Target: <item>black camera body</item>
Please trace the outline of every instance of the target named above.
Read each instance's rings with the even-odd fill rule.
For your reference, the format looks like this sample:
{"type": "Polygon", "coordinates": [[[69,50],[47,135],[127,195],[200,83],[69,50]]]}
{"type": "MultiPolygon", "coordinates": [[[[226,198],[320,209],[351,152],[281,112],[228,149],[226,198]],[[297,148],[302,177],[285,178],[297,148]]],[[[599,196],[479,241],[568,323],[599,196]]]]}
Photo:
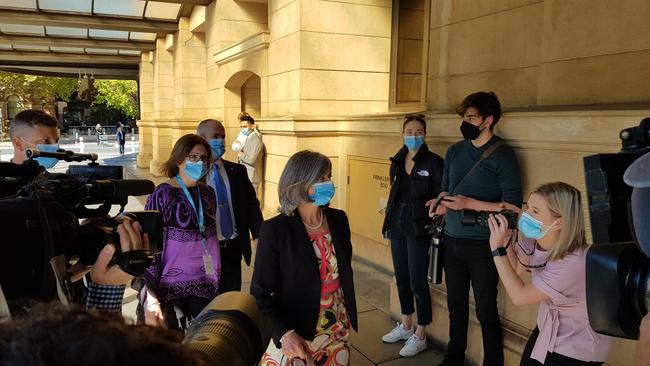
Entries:
{"type": "MultiPolygon", "coordinates": [[[[113,262],[132,275],[139,276],[151,262],[153,254],[162,243],[162,218],[158,211],[146,211],[134,213],[122,213],[115,217],[108,217],[111,205],[119,203],[122,211],[129,196],[151,193],[156,186],[149,180],[108,179],[100,175],[81,179],[68,174],[49,174],[31,158],[22,165],[10,163],[0,163],[0,218],[0,229],[3,254],[0,258],[0,284],[7,299],[33,299],[50,300],[61,296],[62,289],[69,299],[75,297],[71,290],[69,271],[73,264],[92,265],[106,243],[120,244],[116,228],[123,220],[139,221],[150,240],[150,250],[122,253],[116,251],[113,262]],[[86,204],[99,204],[99,208],[87,208],[86,204]]],[[[84,156],[69,151],[46,154],[64,160],[79,161],[84,156]]],[[[34,151],[33,157],[39,156],[39,151],[34,151]]],[[[89,166],[98,167],[94,160],[89,166]]]]}
{"type": "Polygon", "coordinates": [[[622,146],[621,152],[616,154],[600,154],[584,157],[585,179],[593,243],[587,254],[586,269],[587,307],[590,324],[596,332],[612,336],[633,339],[638,339],[641,319],[650,310],[650,259],[642,249],[650,245],[636,234],[648,224],[647,219],[650,215],[650,196],[647,188],[642,189],[629,187],[622,178],[628,167],[641,157],[650,153],[650,118],[644,118],[637,127],[623,129],[619,135],[622,146]]]}
{"type": "Polygon", "coordinates": [[[473,226],[488,227],[488,221],[489,215],[494,215],[501,214],[506,217],[509,229],[513,229],[517,227],[518,214],[516,212],[508,210],[497,211],[478,211],[467,209],[463,209],[461,215],[461,222],[463,226],[473,226]]]}

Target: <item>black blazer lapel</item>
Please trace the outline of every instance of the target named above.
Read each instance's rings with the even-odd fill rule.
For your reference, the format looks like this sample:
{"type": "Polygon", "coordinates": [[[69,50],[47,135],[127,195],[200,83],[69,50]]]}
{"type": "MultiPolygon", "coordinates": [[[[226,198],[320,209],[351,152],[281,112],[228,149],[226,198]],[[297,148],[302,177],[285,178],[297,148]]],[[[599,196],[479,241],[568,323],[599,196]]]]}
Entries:
{"type": "Polygon", "coordinates": [[[304,226],[301,218],[297,210],[292,217],[288,217],[291,223],[292,233],[297,244],[297,248],[296,248],[305,259],[308,266],[313,269],[314,272],[320,280],[320,274],[318,264],[318,260],[314,251],[313,246],[304,226]]]}

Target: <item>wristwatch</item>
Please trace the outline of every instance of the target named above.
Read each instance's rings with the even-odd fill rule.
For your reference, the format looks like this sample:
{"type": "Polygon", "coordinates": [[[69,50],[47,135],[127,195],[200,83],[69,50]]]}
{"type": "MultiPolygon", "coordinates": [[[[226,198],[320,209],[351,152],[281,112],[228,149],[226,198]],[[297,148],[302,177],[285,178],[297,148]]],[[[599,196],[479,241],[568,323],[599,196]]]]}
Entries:
{"type": "Polygon", "coordinates": [[[502,256],[506,256],[507,254],[507,247],[500,247],[495,250],[491,252],[491,253],[493,257],[502,256]]]}

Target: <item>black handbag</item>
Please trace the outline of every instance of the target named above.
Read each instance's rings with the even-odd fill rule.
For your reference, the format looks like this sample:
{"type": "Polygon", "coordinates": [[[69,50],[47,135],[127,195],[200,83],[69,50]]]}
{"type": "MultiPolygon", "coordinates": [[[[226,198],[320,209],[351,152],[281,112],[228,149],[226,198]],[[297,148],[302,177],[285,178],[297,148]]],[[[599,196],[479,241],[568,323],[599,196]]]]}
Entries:
{"type": "MultiPolygon", "coordinates": [[[[428,232],[432,236],[429,251],[429,256],[428,281],[433,284],[438,284],[442,283],[442,273],[444,264],[443,260],[444,256],[444,224],[445,220],[444,215],[434,215],[431,224],[427,226],[428,232]]],[[[465,175],[450,194],[451,196],[457,189],[476,168],[496,150],[505,144],[504,140],[499,140],[485,150],[479,159],[465,175]]],[[[433,211],[437,208],[444,197],[440,197],[435,201],[433,211]]]]}

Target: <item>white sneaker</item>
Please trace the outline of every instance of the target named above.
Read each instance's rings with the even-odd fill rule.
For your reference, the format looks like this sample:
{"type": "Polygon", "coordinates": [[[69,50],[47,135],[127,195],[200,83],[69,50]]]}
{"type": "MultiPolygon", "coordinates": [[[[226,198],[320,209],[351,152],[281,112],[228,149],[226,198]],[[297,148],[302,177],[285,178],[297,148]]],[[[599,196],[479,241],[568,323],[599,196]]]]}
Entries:
{"type": "Polygon", "coordinates": [[[401,323],[398,322],[396,327],[387,334],[382,337],[382,341],[388,343],[394,343],[399,341],[408,340],[414,333],[414,329],[406,330],[401,323]]]}
{"type": "Polygon", "coordinates": [[[400,356],[405,357],[412,357],[423,351],[427,349],[427,343],[426,336],[424,339],[420,339],[417,335],[413,334],[406,342],[403,348],[399,352],[400,356]]]}

